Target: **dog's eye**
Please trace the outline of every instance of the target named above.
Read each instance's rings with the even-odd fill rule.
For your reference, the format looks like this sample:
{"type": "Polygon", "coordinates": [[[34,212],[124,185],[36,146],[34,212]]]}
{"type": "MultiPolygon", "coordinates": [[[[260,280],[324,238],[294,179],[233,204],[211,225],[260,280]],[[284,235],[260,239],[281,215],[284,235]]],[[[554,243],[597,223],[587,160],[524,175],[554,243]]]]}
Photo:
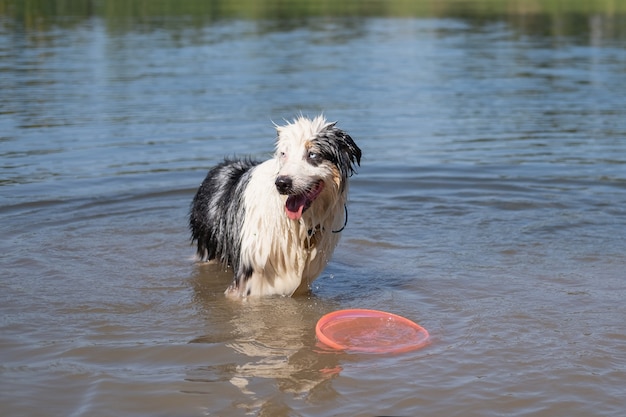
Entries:
{"type": "Polygon", "coordinates": [[[284,152],[279,152],[279,156],[280,158],[284,158],[286,157],[286,153],[284,152]]]}
{"type": "Polygon", "coordinates": [[[308,153],[308,159],[314,161],[316,161],[320,159],[320,155],[317,153],[312,151],[308,153]]]}

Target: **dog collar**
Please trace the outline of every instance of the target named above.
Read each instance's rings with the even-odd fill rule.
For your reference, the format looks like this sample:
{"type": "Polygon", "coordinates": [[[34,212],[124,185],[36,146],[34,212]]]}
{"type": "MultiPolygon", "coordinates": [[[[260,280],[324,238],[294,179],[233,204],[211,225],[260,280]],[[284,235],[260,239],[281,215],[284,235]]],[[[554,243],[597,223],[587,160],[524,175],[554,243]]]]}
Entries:
{"type": "MultiPolygon", "coordinates": [[[[333,233],[339,233],[343,231],[347,225],[348,221],[348,214],[347,205],[344,204],[345,218],[344,224],[343,225],[340,229],[330,231],[333,233]]],[[[317,232],[321,230],[321,231],[325,230],[321,227],[320,223],[314,227],[309,229],[308,230],[307,232],[309,237],[311,237],[317,232]]]]}
{"type": "Polygon", "coordinates": [[[338,230],[332,230],[332,233],[339,233],[343,231],[347,225],[348,221],[348,213],[347,206],[348,205],[344,204],[345,218],[344,225],[338,230]]]}

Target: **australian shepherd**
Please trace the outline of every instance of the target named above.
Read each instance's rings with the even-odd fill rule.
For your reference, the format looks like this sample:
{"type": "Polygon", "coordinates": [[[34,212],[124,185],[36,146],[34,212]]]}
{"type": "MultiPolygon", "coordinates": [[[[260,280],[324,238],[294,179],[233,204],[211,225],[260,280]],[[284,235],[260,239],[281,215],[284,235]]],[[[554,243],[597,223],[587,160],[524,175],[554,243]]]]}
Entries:
{"type": "Polygon", "coordinates": [[[322,272],[332,255],[347,220],[347,207],[348,177],[355,173],[355,165],[360,165],[361,151],[349,135],[321,116],[311,119],[302,116],[283,126],[276,126],[277,133],[276,150],[273,158],[263,162],[228,159],[211,169],[197,191],[191,206],[189,223],[193,241],[197,241],[197,255],[201,261],[215,260],[233,267],[234,279],[226,291],[227,295],[237,297],[276,295],[290,296],[309,292],[312,281],[322,272]]]}

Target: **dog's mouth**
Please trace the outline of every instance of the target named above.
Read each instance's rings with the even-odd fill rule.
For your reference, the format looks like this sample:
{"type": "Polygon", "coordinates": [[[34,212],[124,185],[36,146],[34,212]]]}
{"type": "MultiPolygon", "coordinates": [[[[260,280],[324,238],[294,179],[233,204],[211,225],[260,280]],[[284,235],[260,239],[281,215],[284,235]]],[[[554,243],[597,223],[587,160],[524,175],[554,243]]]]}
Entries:
{"type": "Polygon", "coordinates": [[[293,220],[297,220],[301,218],[303,213],[307,210],[322,191],[324,187],[324,182],[320,180],[315,185],[308,189],[305,193],[301,194],[289,195],[286,201],[285,208],[287,216],[293,220]]]}

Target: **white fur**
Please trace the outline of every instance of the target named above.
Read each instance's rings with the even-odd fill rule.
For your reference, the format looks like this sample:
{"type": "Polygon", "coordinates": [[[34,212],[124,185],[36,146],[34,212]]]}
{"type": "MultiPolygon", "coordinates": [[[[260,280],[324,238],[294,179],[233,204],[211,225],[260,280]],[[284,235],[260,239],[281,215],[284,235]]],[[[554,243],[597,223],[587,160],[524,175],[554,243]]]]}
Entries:
{"type": "Polygon", "coordinates": [[[275,157],[254,167],[248,184],[244,192],[244,205],[245,214],[241,239],[241,260],[255,267],[251,277],[237,288],[231,286],[226,293],[230,295],[244,296],[248,294],[261,295],[279,294],[287,296],[308,291],[311,283],[325,268],[338,242],[340,234],[331,232],[342,228],[345,220],[344,206],[346,202],[347,184],[343,184],[334,165],[327,161],[317,166],[310,165],[305,159],[308,141],[329,124],[321,116],[311,120],[300,118],[293,123],[277,128],[278,139],[275,157]],[[289,219],[285,212],[286,195],[278,194],[274,183],[277,175],[288,175],[293,178],[294,188],[303,188],[315,181],[324,180],[324,189],[298,220],[289,219]]]}

